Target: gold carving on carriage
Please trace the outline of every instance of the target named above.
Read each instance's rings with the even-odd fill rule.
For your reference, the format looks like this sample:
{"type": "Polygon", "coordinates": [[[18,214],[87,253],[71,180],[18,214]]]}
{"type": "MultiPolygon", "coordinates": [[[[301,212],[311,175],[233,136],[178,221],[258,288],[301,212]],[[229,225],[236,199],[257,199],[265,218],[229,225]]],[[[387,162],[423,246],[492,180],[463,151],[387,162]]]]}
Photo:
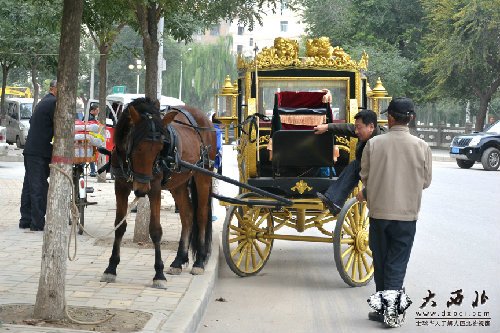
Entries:
{"type": "Polygon", "coordinates": [[[294,187],[291,188],[291,190],[295,192],[296,190],[299,194],[303,194],[307,189],[307,191],[311,191],[313,188],[309,186],[308,185],[307,183],[302,180],[300,180],[300,181],[296,183],[294,187]]]}

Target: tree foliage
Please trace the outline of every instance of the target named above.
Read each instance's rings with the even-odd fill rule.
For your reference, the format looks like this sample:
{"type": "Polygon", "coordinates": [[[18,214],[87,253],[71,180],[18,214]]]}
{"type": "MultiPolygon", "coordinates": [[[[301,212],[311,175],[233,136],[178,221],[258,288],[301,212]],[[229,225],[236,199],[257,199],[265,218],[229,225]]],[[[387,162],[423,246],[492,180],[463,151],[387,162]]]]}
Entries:
{"type": "Polygon", "coordinates": [[[480,103],[475,126],[476,130],[482,129],[488,105],[500,85],[500,58],[499,47],[500,25],[500,0],[448,0],[444,1],[432,0],[422,0],[427,13],[429,31],[424,41],[428,51],[424,60],[425,70],[432,78],[434,96],[444,95],[460,98],[478,98],[480,103]]]}

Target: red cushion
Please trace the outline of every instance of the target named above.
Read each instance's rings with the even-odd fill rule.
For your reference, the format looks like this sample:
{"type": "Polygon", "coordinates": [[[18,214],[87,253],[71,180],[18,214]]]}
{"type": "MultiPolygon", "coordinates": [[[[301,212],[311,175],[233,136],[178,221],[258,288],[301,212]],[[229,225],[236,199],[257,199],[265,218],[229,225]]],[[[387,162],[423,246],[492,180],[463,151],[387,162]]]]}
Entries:
{"type": "Polygon", "coordinates": [[[322,98],[325,94],[325,92],[302,92],[285,91],[277,93],[278,98],[278,106],[281,107],[296,108],[300,107],[305,108],[316,108],[323,107],[324,103],[322,102],[322,98]]]}

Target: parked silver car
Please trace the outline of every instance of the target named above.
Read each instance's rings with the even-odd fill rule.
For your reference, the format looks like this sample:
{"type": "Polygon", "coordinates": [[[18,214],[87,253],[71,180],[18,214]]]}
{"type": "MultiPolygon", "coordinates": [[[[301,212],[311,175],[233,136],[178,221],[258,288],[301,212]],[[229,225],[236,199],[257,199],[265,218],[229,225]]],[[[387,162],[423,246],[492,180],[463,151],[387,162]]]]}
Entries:
{"type": "Polygon", "coordinates": [[[19,148],[24,148],[30,125],[29,121],[31,118],[33,110],[33,98],[7,98],[5,103],[6,107],[6,113],[5,117],[2,121],[2,125],[6,127],[6,141],[9,143],[16,143],[19,148]]]}
{"type": "Polygon", "coordinates": [[[7,155],[8,151],[8,146],[9,146],[6,142],[6,128],[2,126],[0,126],[0,156],[4,156],[7,155]]]}

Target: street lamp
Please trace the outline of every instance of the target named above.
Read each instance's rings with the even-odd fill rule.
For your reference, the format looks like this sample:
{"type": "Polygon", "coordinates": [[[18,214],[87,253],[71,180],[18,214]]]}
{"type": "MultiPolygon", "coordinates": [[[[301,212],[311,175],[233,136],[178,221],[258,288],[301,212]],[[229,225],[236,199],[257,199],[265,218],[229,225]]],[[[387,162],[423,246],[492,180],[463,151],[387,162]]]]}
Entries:
{"type": "MultiPolygon", "coordinates": [[[[182,90],[183,72],[183,55],[181,54],[180,68],[180,72],[179,89],[179,100],[182,100],[182,90]]],[[[185,53],[186,53],[192,50],[192,48],[188,48],[185,53]]]]}
{"type": "Polygon", "coordinates": [[[146,70],[146,66],[144,65],[143,67],[142,62],[142,60],[138,59],[136,59],[136,63],[135,65],[131,64],[128,67],[129,69],[134,71],[135,70],[137,74],[137,80],[136,93],[139,94],[139,88],[140,78],[140,74],[142,69],[146,70]]]}

